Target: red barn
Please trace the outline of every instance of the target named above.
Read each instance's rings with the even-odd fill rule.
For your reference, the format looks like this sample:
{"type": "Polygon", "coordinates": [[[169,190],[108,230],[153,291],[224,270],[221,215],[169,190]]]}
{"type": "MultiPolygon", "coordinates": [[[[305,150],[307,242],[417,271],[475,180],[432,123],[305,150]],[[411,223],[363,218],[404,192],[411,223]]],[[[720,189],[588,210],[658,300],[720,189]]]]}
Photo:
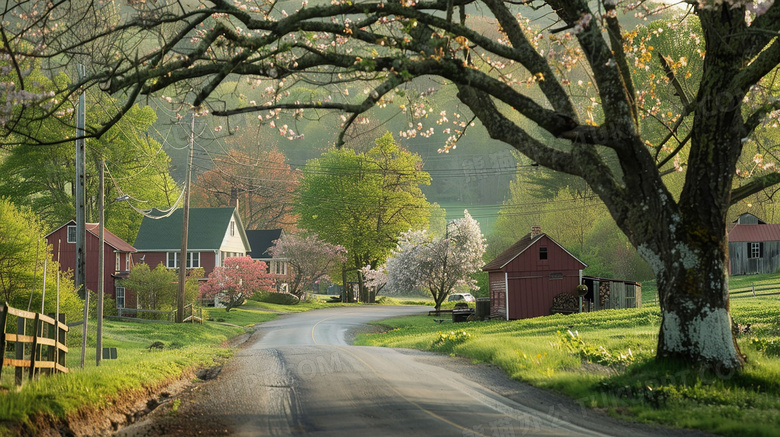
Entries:
{"type": "Polygon", "coordinates": [[[581,282],[582,270],[588,266],[569,252],[549,236],[541,232],[540,227],[534,226],[531,232],[487,264],[481,269],[489,273],[489,284],[491,304],[491,316],[512,319],[520,319],[550,315],[554,297],[562,293],[566,293],[577,296],[576,288],[581,282]]]}
{"type": "MultiPolygon", "coordinates": [[[[133,264],[132,255],[137,251],[134,247],[104,228],[104,289],[105,293],[117,300],[117,307],[125,307],[125,301],[124,288],[116,286],[115,279],[126,277],[133,264]]],[[[47,243],[53,252],[53,260],[59,262],[61,271],[75,270],[76,260],[76,222],[72,220],[57,228],[46,236],[47,243]]],[[[98,291],[99,232],[98,223],[86,223],[85,255],[85,287],[94,292],[98,291]]]]}

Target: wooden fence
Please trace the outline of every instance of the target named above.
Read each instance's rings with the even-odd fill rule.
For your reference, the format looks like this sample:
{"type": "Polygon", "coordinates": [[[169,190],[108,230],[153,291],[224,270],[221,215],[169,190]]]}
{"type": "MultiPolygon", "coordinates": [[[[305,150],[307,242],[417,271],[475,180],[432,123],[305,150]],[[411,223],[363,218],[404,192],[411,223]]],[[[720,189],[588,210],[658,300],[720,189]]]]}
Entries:
{"type": "MultiPolygon", "coordinates": [[[[116,319],[126,321],[150,322],[161,323],[173,323],[176,319],[176,309],[172,310],[148,310],[129,308],[118,308],[118,316],[106,316],[106,318],[116,319]],[[145,314],[152,314],[152,318],[139,317],[145,314]]],[[[189,304],[184,307],[184,314],[183,321],[191,323],[203,323],[202,308],[194,308],[193,304],[189,304]]]]}
{"type": "Polygon", "coordinates": [[[28,376],[31,380],[37,372],[53,373],[60,372],[67,373],[66,356],[68,349],[65,344],[65,337],[69,329],[64,322],[64,314],[60,314],[60,320],[56,322],[55,317],[16,309],[4,302],[0,316],[0,324],[2,328],[0,335],[0,350],[2,354],[0,364],[0,375],[4,366],[11,366],[16,368],[16,384],[20,386],[22,382],[24,369],[28,369],[28,376]],[[15,317],[17,322],[16,334],[7,332],[7,325],[10,317],[15,317]],[[14,344],[14,358],[5,358],[6,346],[14,344]],[[25,359],[26,354],[30,359],[25,359]],[[26,348],[29,352],[25,353],[26,348]]]}
{"type": "Polygon", "coordinates": [[[761,296],[768,296],[780,294],[780,282],[775,282],[773,283],[765,283],[753,284],[749,287],[746,287],[734,289],[730,289],[730,298],[745,298],[761,296]]]}

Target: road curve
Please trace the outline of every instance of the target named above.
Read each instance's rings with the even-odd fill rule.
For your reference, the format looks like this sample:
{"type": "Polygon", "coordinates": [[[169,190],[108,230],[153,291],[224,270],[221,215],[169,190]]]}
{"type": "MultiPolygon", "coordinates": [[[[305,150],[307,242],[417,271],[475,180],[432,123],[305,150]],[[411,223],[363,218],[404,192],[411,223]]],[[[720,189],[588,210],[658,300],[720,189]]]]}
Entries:
{"type": "Polygon", "coordinates": [[[677,430],[665,430],[623,423],[578,407],[569,401],[554,402],[547,393],[505,379],[491,388],[482,383],[483,375],[472,368],[466,375],[464,365],[452,365],[453,359],[419,351],[349,346],[348,330],[372,320],[424,312],[428,308],[389,306],[332,308],[285,316],[259,326],[259,340],[238,351],[216,379],[200,385],[183,397],[177,413],[155,418],[144,427],[131,427],[117,434],[124,437],[144,435],[325,436],[507,436],[583,436],[680,434],[677,430]],[[505,390],[516,384],[520,389],[505,390]]]}

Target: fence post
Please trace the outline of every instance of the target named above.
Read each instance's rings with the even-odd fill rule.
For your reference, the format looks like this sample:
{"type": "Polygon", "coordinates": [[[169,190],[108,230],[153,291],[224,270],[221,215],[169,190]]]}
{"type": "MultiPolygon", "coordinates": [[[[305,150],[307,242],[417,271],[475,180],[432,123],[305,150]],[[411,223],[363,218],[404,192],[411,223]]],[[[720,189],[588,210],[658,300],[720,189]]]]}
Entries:
{"type": "Polygon", "coordinates": [[[2,327],[2,331],[0,331],[0,376],[2,373],[2,369],[4,361],[6,342],[6,325],[8,309],[8,305],[6,301],[3,306],[2,311],[0,314],[0,324],[2,327]]]}
{"type": "MultiPolygon", "coordinates": [[[[24,344],[19,340],[19,336],[22,336],[26,334],[26,319],[20,316],[17,316],[17,340],[15,344],[15,358],[18,360],[24,360],[24,344]]],[[[18,387],[23,383],[23,368],[17,366],[15,369],[15,383],[18,387]]]]}
{"type": "Polygon", "coordinates": [[[35,367],[37,360],[38,350],[38,343],[40,327],[40,314],[36,313],[34,320],[33,329],[33,338],[31,355],[30,364],[29,375],[29,379],[32,380],[34,376],[35,372],[35,367]]]}
{"type": "MultiPolygon", "coordinates": [[[[61,365],[64,369],[66,366],[66,353],[60,353],[59,344],[66,345],[66,331],[58,324],[56,329],[57,333],[57,345],[55,349],[56,363],[61,365]]],[[[64,313],[60,313],[58,319],[61,324],[65,327],[66,318],[64,313]]]]}
{"type": "MultiPolygon", "coordinates": [[[[54,324],[47,324],[47,332],[45,338],[51,339],[55,341],[55,347],[49,346],[48,345],[45,361],[57,363],[56,358],[56,351],[58,350],[57,341],[57,318],[56,313],[49,313],[46,315],[50,317],[55,320],[54,324]]],[[[44,370],[48,374],[53,374],[57,372],[56,367],[44,370]]]]}

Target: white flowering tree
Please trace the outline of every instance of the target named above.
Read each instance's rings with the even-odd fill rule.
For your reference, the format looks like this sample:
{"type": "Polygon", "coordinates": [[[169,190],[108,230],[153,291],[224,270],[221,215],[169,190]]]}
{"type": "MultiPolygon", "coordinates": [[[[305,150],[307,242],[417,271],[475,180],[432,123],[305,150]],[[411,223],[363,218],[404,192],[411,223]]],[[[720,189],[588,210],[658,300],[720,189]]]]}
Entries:
{"type": "Polygon", "coordinates": [[[286,260],[290,269],[288,273],[290,280],[290,287],[289,292],[301,298],[306,289],[321,279],[328,278],[328,274],[332,269],[346,261],[346,250],[343,246],[331,244],[321,240],[314,234],[306,236],[283,233],[280,239],[274,241],[274,246],[268,250],[272,257],[286,260]]]}
{"type": "MultiPolygon", "coordinates": [[[[46,97],[28,77],[30,58],[44,59],[50,78],[80,62],[88,63],[88,76],[63,85],[49,109],[53,115],[64,113],[63,124],[74,125],[67,112],[81,88],[99,88],[125,100],[119,106],[103,108],[113,116],[99,127],[87,129],[89,135],[101,136],[140,98],[164,94],[168,100],[204,114],[224,116],[253,113],[269,128],[288,110],[295,119],[337,110],[343,114],[342,134],[380,108],[395,104],[412,119],[400,137],[442,135],[443,149],[449,149],[478,121],[490,137],[502,141],[542,166],[582,178],[602,200],[616,223],[656,272],[662,318],[656,356],[721,369],[741,368],[744,360],[731,330],[727,277],[727,216],[730,206],[780,182],[768,150],[777,142],[768,134],[768,146],[754,140],[773,127],[780,105],[776,95],[780,57],[780,3],[772,0],[682,0],[675,7],[687,7],[687,20],[674,20],[642,38],[628,23],[637,17],[653,19],[652,2],[629,0],[334,0],[296,6],[262,0],[125,1],[119,9],[114,2],[31,0],[5,3],[0,19],[15,25],[0,26],[0,121],[6,133],[24,125],[25,110],[46,97]],[[439,85],[460,101],[439,115],[440,127],[430,126],[431,107],[425,99],[436,99],[439,85]],[[672,57],[652,44],[661,30],[678,42],[694,41],[687,55],[672,57]],[[253,100],[221,98],[225,87],[240,93],[258,90],[253,100]],[[698,31],[676,25],[693,21],[698,31]]],[[[278,131],[287,138],[296,138],[285,122],[278,131]]]]}
{"type": "Polygon", "coordinates": [[[441,304],[457,285],[463,284],[476,289],[476,285],[470,275],[478,271],[483,265],[482,257],[486,248],[485,241],[478,224],[466,210],[462,219],[448,221],[445,236],[431,238],[426,231],[409,231],[402,234],[395,249],[386,264],[387,276],[387,287],[395,292],[401,292],[419,288],[425,289],[434,297],[436,311],[440,309],[441,304]]]}

